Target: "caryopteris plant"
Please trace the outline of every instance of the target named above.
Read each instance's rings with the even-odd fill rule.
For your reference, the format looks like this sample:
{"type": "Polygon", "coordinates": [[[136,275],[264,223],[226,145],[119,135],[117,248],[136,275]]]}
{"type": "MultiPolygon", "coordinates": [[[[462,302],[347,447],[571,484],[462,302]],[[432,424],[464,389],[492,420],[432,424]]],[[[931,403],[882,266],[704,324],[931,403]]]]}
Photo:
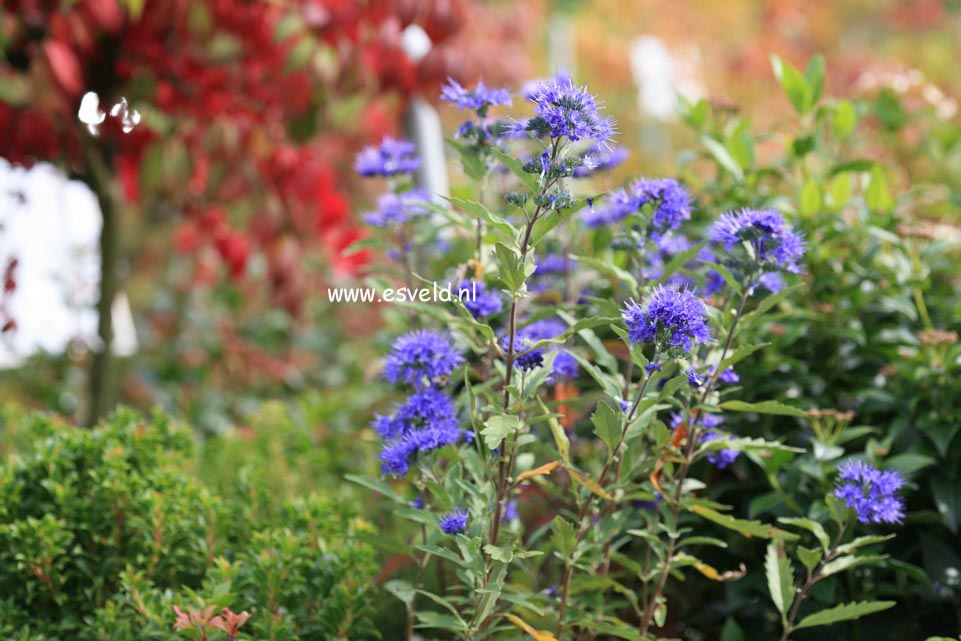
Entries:
{"type": "MultiPolygon", "coordinates": [[[[383,377],[404,395],[372,420],[382,440],[380,479],[350,477],[396,503],[396,515],[415,524],[385,549],[409,549],[410,571],[384,584],[407,607],[407,640],[420,628],[425,638],[574,640],[680,638],[684,625],[670,597],[684,581],[735,582],[760,572],[771,590],[760,610],[767,613],[771,638],[789,639],[795,630],[847,620],[889,607],[891,602],[851,602],[828,608],[809,598],[813,587],[833,574],[880,559],[857,550],[884,537],[855,535],[853,523],[900,520],[899,477],[854,462],[841,470],[835,496],[829,496],[832,471],[821,489],[821,510],[801,510],[777,524],[746,519],[705,495],[711,478],[793,457],[803,450],[752,434],[749,419],[762,413],[793,424],[805,412],[773,399],[754,404],[738,400],[738,363],[765,347],[761,330],[767,315],[789,309],[790,296],[804,276],[805,239],[781,212],[764,202],[738,211],[710,212],[675,179],[642,179],[605,195],[599,193],[600,173],[624,159],[624,151],[611,145],[617,129],[593,95],[562,74],[533,85],[523,96],[533,109],[526,117],[496,118],[491,112],[512,102],[507,91],[478,86],[471,91],[451,80],[440,96],[473,115],[450,141],[474,190],[439,201],[410,188],[411,148],[393,140],[364,152],[357,164],[364,175],[388,177],[392,191],[366,219],[384,232],[374,239],[394,262],[386,271],[401,283],[450,283],[461,293],[450,303],[414,303],[387,319],[397,336],[384,358],[383,377]],[[730,536],[771,541],[760,564],[724,555],[730,536]],[[798,532],[816,539],[811,548],[798,532]]],[[[379,288],[392,282],[383,278],[371,280],[379,288]]]]}

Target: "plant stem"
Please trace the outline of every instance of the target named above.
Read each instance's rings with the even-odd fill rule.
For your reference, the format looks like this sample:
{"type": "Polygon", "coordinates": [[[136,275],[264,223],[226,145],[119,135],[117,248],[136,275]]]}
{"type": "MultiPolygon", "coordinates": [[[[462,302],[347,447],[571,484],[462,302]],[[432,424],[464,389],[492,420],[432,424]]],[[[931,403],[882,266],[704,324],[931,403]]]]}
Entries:
{"type": "MultiPolygon", "coordinates": [[[[613,448],[610,455],[601,472],[599,479],[599,485],[604,486],[607,481],[607,476],[615,460],[620,460],[619,455],[625,441],[632,420],[653,376],[648,376],[640,388],[631,409],[626,418],[624,427],[617,445],[613,448]]],[[[565,562],[565,572],[562,582],[562,589],[558,612],[558,622],[555,636],[560,640],[565,628],[565,617],[574,567],[573,563],[565,562]]],[[[591,519],[587,518],[589,510],[592,504],[592,495],[590,493],[581,505],[576,521],[577,529],[575,541],[575,548],[583,541],[590,530],[591,519]]],[[[615,481],[619,480],[620,472],[620,466],[615,476],[615,481]]]]}
{"type": "Polygon", "coordinates": [[[116,202],[111,191],[109,172],[105,159],[90,140],[83,146],[86,169],[84,178],[96,197],[102,214],[102,225],[99,237],[100,263],[100,280],[96,310],[98,318],[97,333],[100,343],[93,351],[89,376],[89,406],[85,424],[92,426],[103,416],[110,407],[112,396],[112,378],[114,329],[112,319],[112,305],[119,289],[117,267],[119,252],[119,224],[116,208],[116,202]]]}
{"type": "MultiPolygon", "coordinates": [[[[688,419],[689,428],[684,459],[675,481],[672,509],[672,520],[676,529],[680,514],[681,502],[681,491],[694,458],[698,441],[696,420],[692,421],[688,419]]],[[[646,634],[653,620],[653,616],[667,581],[676,548],[677,536],[671,536],[660,573],[653,593],[639,625],[639,632],[642,636],[646,634]]],[[[726,338],[717,367],[706,383],[699,404],[704,404],[722,372],[720,366],[726,357],[732,343],[738,323],[741,317],[753,283],[753,278],[748,278],[744,286],[735,317],[726,338]]]]}
{"type": "Polygon", "coordinates": [[[822,560],[818,563],[813,571],[808,571],[805,583],[798,589],[791,609],[788,614],[780,641],[788,641],[794,630],[794,624],[802,603],[811,587],[822,578],[821,573],[825,565],[837,555],[837,549],[844,535],[853,522],[850,518],[843,526],[822,560]]]}

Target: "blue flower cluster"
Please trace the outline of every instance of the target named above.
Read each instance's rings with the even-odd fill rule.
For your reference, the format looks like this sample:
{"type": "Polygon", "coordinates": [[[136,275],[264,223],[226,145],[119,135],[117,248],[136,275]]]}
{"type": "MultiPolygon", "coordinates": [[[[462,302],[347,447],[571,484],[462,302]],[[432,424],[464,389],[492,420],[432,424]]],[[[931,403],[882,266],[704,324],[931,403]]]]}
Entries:
{"type": "MultiPolygon", "coordinates": [[[[697,439],[701,444],[712,440],[729,438],[729,434],[718,427],[724,422],[724,417],[718,414],[700,414],[695,424],[704,430],[697,439]]],[[[740,456],[740,450],[727,448],[716,450],[711,450],[705,458],[719,469],[724,469],[733,463],[740,456]]],[[[682,413],[675,413],[671,415],[670,425],[671,429],[675,429],[681,425],[684,419],[682,413]]]]}
{"type": "MultiPolygon", "coordinates": [[[[753,256],[748,257],[765,271],[784,271],[794,273],[801,273],[802,269],[799,263],[805,250],[805,242],[802,234],[786,223],[781,213],[771,209],[744,209],[737,212],[729,212],[722,215],[711,228],[710,235],[712,241],[723,246],[729,253],[737,244],[746,243],[752,248],[753,256]]],[[[765,284],[768,289],[773,288],[765,284]]]]}
{"type": "Polygon", "coordinates": [[[475,318],[485,318],[501,312],[503,308],[503,299],[496,291],[489,291],[485,283],[478,280],[469,280],[465,279],[457,286],[458,295],[469,313],[475,318]]]}
{"type": "Polygon", "coordinates": [[[901,523],[904,515],[904,503],[897,493],[904,486],[904,480],[900,473],[893,471],[881,471],[861,461],[851,460],[841,465],[834,495],[846,503],[846,507],[854,509],[857,519],[863,523],[901,523]]]}
{"type": "Polygon", "coordinates": [[[414,173],[420,166],[421,162],[415,154],[415,147],[413,143],[403,140],[396,140],[386,136],[379,146],[371,146],[364,149],[356,156],[354,168],[356,172],[363,177],[392,177],[397,175],[414,173]]]}
{"type": "Polygon", "coordinates": [[[385,361],[385,378],[393,384],[403,383],[411,385],[417,389],[424,389],[448,376],[463,363],[463,358],[455,349],[448,336],[440,332],[429,330],[416,330],[403,335],[396,339],[385,361]]]}
{"type": "Polygon", "coordinates": [[[531,292],[538,293],[554,290],[561,290],[564,285],[564,275],[573,272],[576,265],[575,260],[562,254],[554,253],[547,253],[535,258],[535,269],[528,283],[528,287],[531,292]]]}
{"type": "Polygon", "coordinates": [[[654,343],[659,351],[680,352],[685,353],[690,351],[694,345],[707,343],[712,339],[704,304],[690,289],[673,289],[657,286],[652,290],[643,307],[635,301],[630,301],[622,311],[622,316],[629,329],[629,338],[631,343],[643,342],[654,343]]]}
{"type": "Polygon", "coordinates": [[[607,146],[595,143],[591,145],[581,157],[581,164],[573,169],[572,177],[577,178],[586,178],[599,172],[611,169],[623,163],[628,158],[628,151],[622,147],[607,148],[607,146]]]}
{"type": "Polygon", "coordinates": [[[632,214],[640,212],[645,205],[651,204],[651,226],[659,232],[678,228],[683,221],[691,219],[692,200],[686,189],[676,180],[667,178],[655,179],[643,179],[638,180],[628,188],[612,192],[602,205],[587,213],[583,219],[588,226],[597,227],[618,222],[632,214]]]}
{"type": "Polygon", "coordinates": [[[461,511],[459,507],[444,515],[440,520],[439,527],[445,534],[452,535],[465,532],[470,515],[470,510],[461,511]]]}
{"type": "Polygon", "coordinates": [[[547,135],[554,139],[565,137],[571,141],[590,140],[603,144],[608,142],[615,133],[614,119],[601,117],[598,112],[599,106],[596,98],[587,91],[585,87],[577,87],[566,73],[559,73],[554,77],[540,82],[526,94],[526,98],[534,104],[534,116],[526,121],[515,123],[511,130],[511,134],[518,135],[526,131],[547,135]]]}
{"type": "Polygon", "coordinates": [[[481,80],[473,90],[468,90],[452,78],[448,78],[447,84],[442,86],[440,98],[457,106],[462,110],[466,109],[475,111],[482,116],[489,107],[497,105],[511,105],[512,101],[511,94],[507,89],[499,88],[487,88],[481,80]]]}
{"type": "Polygon", "coordinates": [[[458,442],[462,438],[471,438],[470,433],[460,429],[454,400],[439,388],[463,361],[446,334],[429,330],[421,330],[408,333],[396,339],[386,360],[384,374],[387,381],[414,386],[415,391],[403,402],[396,405],[392,415],[376,415],[372,425],[386,441],[380,456],[382,471],[398,476],[406,474],[412,461],[417,454],[458,442]]]}
{"type": "Polygon", "coordinates": [[[425,215],[430,213],[425,204],[430,201],[430,197],[425,190],[416,189],[401,194],[385,193],[378,198],[378,206],[377,210],[363,214],[363,220],[371,226],[380,228],[397,227],[409,221],[412,217],[425,215]]]}
{"type": "MultiPolygon", "coordinates": [[[[552,382],[558,377],[575,377],[578,372],[578,366],[576,360],[560,346],[554,345],[543,347],[533,348],[538,342],[556,337],[564,333],[567,327],[561,320],[554,318],[547,318],[532,323],[522,328],[516,332],[514,343],[515,364],[525,371],[530,371],[543,366],[545,353],[550,350],[559,352],[555,357],[550,378],[552,382]]],[[[501,345],[505,352],[509,350],[509,335],[504,335],[501,340],[501,345]]]]}

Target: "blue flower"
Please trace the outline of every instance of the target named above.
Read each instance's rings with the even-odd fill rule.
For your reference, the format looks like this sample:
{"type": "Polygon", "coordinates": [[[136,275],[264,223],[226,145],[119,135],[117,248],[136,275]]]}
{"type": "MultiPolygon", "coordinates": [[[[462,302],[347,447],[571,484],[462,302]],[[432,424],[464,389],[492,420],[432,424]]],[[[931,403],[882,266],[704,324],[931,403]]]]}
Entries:
{"type": "Polygon", "coordinates": [[[904,502],[897,494],[904,484],[904,480],[900,473],[893,471],[881,471],[860,460],[850,460],[840,466],[837,483],[834,495],[843,501],[848,508],[853,508],[859,521],[863,523],[901,523],[904,515],[904,502]]]}
{"type": "Polygon", "coordinates": [[[409,384],[419,389],[432,385],[451,375],[455,369],[462,364],[463,358],[456,350],[448,336],[440,332],[429,330],[416,330],[398,337],[393,344],[391,351],[386,358],[384,372],[386,379],[392,384],[402,383],[409,384]]]}
{"type": "Polygon", "coordinates": [[[684,220],[689,220],[691,216],[692,202],[690,195],[678,181],[669,178],[653,179],[640,178],[627,189],[616,190],[609,195],[603,205],[593,210],[583,217],[586,225],[596,227],[618,222],[632,214],[640,212],[645,205],[651,205],[651,226],[659,232],[678,228],[684,220]]]}
{"type": "Polygon", "coordinates": [[[357,155],[354,167],[358,174],[364,177],[372,177],[376,176],[391,177],[396,175],[413,173],[420,167],[421,161],[415,155],[416,148],[413,143],[403,140],[396,140],[385,136],[380,146],[368,146],[357,155]]]}
{"type": "Polygon", "coordinates": [[[552,372],[547,379],[548,382],[553,383],[559,378],[573,378],[577,376],[579,372],[579,365],[575,358],[566,350],[562,349],[558,349],[557,354],[553,362],[552,372]]]}
{"type": "Polygon", "coordinates": [[[630,301],[622,311],[623,318],[629,329],[629,339],[632,344],[639,342],[654,342],[659,350],[689,352],[695,345],[707,343],[711,340],[711,333],[706,314],[706,309],[702,301],[690,290],[669,289],[658,285],[652,290],[643,307],[635,301],[630,301]]]}
{"type": "Polygon", "coordinates": [[[483,81],[479,81],[474,90],[468,90],[452,78],[448,78],[447,84],[442,85],[440,99],[458,106],[462,110],[467,109],[476,111],[482,116],[490,106],[499,105],[510,105],[512,101],[511,94],[507,89],[499,88],[493,88],[489,89],[484,85],[483,81]]]}
{"type": "MultiPolygon", "coordinates": [[[[728,448],[724,448],[719,450],[713,450],[707,454],[706,459],[713,464],[719,469],[724,469],[733,463],[740,455],[740,451],[728,448]]],[[[721,438],[727,438],[727,434],[721,431],[709,429],[702,434],[699,439],[701,443],[721,438]]]]}
{"type": "Polygon", "coordinates": [[[771,209],[756,210],[744,209],[738,212],[729,212],[722,215],[711,228],[710,235],[712,241],[723,246],[725,250],[730,252],[735,246],[745,242],[752,246],[755,261],[765,270],[800,273],[802,268],[799,264],[805,249],[805,243],[802,235],[786,223],[781,213],[771,209]]]}
{"type": "Polygon", "coordinates": [[[462,512],[459,507],[445,515],[440,519],[440,528],[445,534],[452,535],[465,532],[470,513],[469,509],[462,512]]]}
{"type": "Polygon", "coordinates": [[[519,518],[518,506],[517,501],[511,500],[506,503],[502,520],[503,523],[507,523],[511,521],[519,518]]]}
{"type": "Polygon", "coordinates": [[[607,143],[615,133],[615,126],[612,118],[602,118],[598,113],[598,104],[596,98],[586,91],[586,87],[576,87],[567,73],[559,73],[553,78],[540,82],[526,94],[526,98],[535,105],[533,117],[525,122],[518,123],[511,129],[515,135],[524,131],[532,131],[539,134],[546,134],[553,138],[565,137],[574,142],[581,140],[592,140],[598,143],[607,143]]]}
{"type": "Polygon", "coordinates": [[[369,225],[381,228],[399,226],[405,223],[413,217],[430,213],[425,204],[431,199],[425,190],[413,190],[402,194],[385,193],[378,198],[378,210],[363,214],[363,220],[369,225]]]}
{"type": "Polygon", "coordinates": [[[503,311],[503,299],[497,292],[488,291],[486,284],[481,281],[464,279],[459,285],[457,289],[458,296],[470,314],[475,318],[484,318],[503,311]]]}
{"type": "Polygon", "coordinates": [[[456,410],[453,400],[443,392],[434,388],[428,388],[415,392],[402,403],[396,405],[393,416],[376,415],[373,425],[383,439],[392,440],[406,437],[416,430],[427,428],[446,431],[457,430],[456,410]]]}
{"type": "Polygon", "coordinates": [[[585,178],[593,175],[599,172],[611,169],[619,165],[625,161],[628,156],[628,151],[622,147],[608,148],[602,145],[595,143],[589,147],[582,157],[582,164],[574,168],[572,174],[574,178],[585,178]]]}
{"type": "MultiPolygon", "coordinates": [[[[514,346],[515,364],[527,372],[543,365],[544,354],[545,348],[530,349],[539,341],[554,338],[566,331],[566,325],[558,319],[548,318],[530,324],[516,332],[514,346]]],[[[502,348],[507,352],[510,348],[510,335],[504,335],[501,340],[502,348]]]]}

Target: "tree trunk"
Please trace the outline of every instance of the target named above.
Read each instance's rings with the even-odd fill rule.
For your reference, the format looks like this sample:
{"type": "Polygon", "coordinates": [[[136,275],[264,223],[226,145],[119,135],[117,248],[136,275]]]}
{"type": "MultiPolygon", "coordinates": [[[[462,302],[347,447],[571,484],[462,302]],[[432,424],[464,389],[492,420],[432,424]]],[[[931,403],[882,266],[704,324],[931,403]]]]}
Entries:
{"type": "Polygon", "coordinates": [[[117,218],[116,203],[110,181],[110,176],[105,160],[93,140],[89,140],[85,150],[86,169],[84,178],[96,196],[102,215],[102,226],[99,238],[100,266],[99,294],[96,309],[98,318],[97,333],[101,343],[94,348],[89,373],[89,395],[88,412],[85,423],[92,427],[110,408],[113,401],[113,344],[114,332],[112,314],[112,307],[118,291],[117,265],[119,252],[119,222],[117,218]]]}

